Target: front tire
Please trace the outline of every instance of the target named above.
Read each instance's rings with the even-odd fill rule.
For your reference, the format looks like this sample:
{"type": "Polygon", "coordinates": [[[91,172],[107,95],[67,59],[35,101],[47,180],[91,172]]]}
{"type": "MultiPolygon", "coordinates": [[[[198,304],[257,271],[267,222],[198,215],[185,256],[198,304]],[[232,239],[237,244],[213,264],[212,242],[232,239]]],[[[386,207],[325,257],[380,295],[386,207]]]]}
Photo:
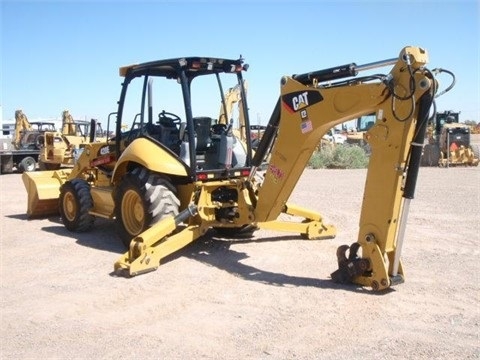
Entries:
{"type": "Polygon", "coordinates": [[[118,234],[125,246],[129,247],[130,243],[133,238],[146,230],[165,217],[171,215],[176,216],[179,211],[180,202],[177,196],[175,187],[166,179],[144,168],[139,167],[126,174],[121,181],[115,194],[115,212],[118,234]]]}
{"type": "Polygon", "coordinates": [[[88,230],[93,226],[94,216],[90,215],[89,211],[93,206],[93,200],[90,193],[90,186],[84,179],[74,179],[63,184],[60,189],[59,209],[62,220],[65,226],[69,231],[78,232],[84,232],[88,230]]]}

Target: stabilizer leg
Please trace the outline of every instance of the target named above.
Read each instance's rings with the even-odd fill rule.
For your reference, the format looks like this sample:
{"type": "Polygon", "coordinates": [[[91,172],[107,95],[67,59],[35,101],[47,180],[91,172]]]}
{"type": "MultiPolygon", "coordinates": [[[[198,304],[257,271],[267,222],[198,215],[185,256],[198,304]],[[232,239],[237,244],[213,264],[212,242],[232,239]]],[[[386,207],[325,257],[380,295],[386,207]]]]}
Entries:
{"type": "Polygon", "coordinates": [[[156,270],[160,264],[160,260],[184,247],[206,233],[207,227],[200,224],[190,225],[179,232],[170,236],[178,227],[180,223],[195,215],[197,210],[195,205],[192,205],[176,216],[171,216],[164,219],[133,239],[130,245],[129,251],[124,254],[114,263],[114,271],[118,274],[124,274],[133,276],[156,270]]]}
{"type": "Polygon", "coordinates": [[[320,214],[311,210],[291,204],[287,204],[282,212],[282,213],[290,215],[304,218],[303,222],[297,222],[282,220],[277,220],[266,222],[258,223],[258,228],[297,233],[298,233],[303,237],[307,239],[330,239],[336,237],[336,228],[332,225],[326,225],[323,220],[320,214]]]}

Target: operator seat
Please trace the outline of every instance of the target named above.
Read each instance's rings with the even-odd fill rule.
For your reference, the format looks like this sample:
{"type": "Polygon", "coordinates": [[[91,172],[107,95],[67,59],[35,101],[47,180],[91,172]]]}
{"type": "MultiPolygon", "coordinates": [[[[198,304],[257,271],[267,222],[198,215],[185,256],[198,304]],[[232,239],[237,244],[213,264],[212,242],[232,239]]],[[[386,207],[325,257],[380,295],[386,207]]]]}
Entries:
{"type": "Polygon", "coordinates": [[[212,122],[212,118],[208,117],[194,117],[193,120],[195,132],[195,142],[196,162],[198,168],[205,168],[205,162],[206,154],[212,147],[212,140],[210,136],[211,126],[212,122]]]}
{"type": "Polygon", "coordinates": [[[212,141],[210,135],[210,131],[212,122],[212,118],[208,117],[193,117],[194,122],[194,126],[196,135],[196,153],[203,153],[208,150],[212,146],[212,141]]]}

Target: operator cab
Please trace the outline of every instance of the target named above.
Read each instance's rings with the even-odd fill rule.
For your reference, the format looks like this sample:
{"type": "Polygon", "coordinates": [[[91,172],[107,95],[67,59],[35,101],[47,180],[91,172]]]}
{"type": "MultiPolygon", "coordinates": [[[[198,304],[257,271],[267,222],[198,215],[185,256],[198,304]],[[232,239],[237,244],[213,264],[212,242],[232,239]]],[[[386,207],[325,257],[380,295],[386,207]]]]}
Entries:
{"type": "Polygon", "coordinates": [[[246,94],[242,74],[248,67],[241,58],[236,60],[209,58],[191,57],[157,61],[120,68],[120,75],[125,77],[122,89],[117,117],[117,134],[121,134],[122,141],[117,143],[117,158],[124,147],[140,137],[149,139],[184,165],[190,177],[196,180],[205,180],[243,176],[248,176],[251,165],[252,151],[246,94]],[[233,104],[227,102],[224,89],[239,88],[242,100],[238,102],[238,110],[234,109],[233,104]],[[130,123],[130,131],[121,133],[126,123],[130,123]]]}

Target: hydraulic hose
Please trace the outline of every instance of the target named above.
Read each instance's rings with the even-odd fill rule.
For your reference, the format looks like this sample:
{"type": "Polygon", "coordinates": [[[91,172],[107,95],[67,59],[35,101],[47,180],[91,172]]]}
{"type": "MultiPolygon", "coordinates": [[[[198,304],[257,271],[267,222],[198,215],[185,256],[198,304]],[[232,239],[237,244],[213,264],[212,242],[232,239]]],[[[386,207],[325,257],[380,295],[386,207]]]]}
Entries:
{"type": "Polygon", "coordinates": [[[271,146],[274,139],[277,133],[278,127],[280,120],[280,111],[281,113],[280,104],[280,98],[279,98],[274,109],[266,129],[264,133],[257,149],[254,157],[252,161],[252,167],[260,167],[271,146]]]}
{"type": "Polygon", "coordinates": [[[419,102],[419,106],[417,123],[415,129],[415,134],[412,143],[412,147],[407,169],[407,173],[403,197],[409,199],[413,199],[419,170],[426,130],[428,122],[430,108],[433,101],[433,96],[430,91],[422,96],[419,102]]]}

